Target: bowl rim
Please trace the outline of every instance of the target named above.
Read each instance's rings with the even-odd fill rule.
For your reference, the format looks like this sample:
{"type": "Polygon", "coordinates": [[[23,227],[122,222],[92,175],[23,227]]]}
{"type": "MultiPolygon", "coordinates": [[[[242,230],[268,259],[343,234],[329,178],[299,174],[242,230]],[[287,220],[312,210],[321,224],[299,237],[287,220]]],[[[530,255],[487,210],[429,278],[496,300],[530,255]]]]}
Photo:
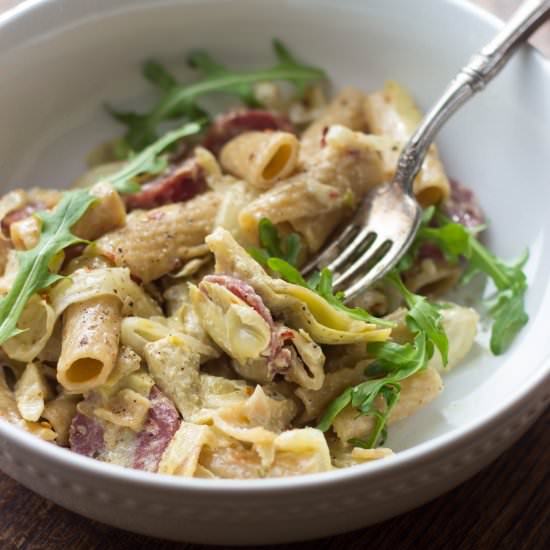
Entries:
{"type": "MultiPolygon", "coordinates": [[[[202,494],[215,493],[244,494],[269,492],[273,493],[302,491],[306,489],[340,485],[344,482],[375,480],[381,476],[388,477],[405,468],[409,469],[419,464],[429,455],[432,462],[439,457],[448,456],[454,448],[464,448],[493,426],[503,425],[501,421],[525,408],[535,390],[550,382],[550,348],[547,355],[539,364],[539,368],[501,405],[482,417],[398,453],[390,458],[331,471],[284,478],[266,478],[246,480],[189,478],[146,472],[106,463],[86,457],[47,442],[0,418],[0,438],[30,453],[80,472],[107,480],[128,483],[146,488],[153,488],[174,492],[183,491],[202,494]]],[[[25,0],[0,14],[0,29],[20,22],[34,10],[47,9],[56,4],[55,0],[25,0]]],[[[471,17],[481,19],[495,31],[504,24],[500,19],[483,8],[465,0],[443,0],[449,4],[469,13],[471,17]]],[[[525,47],[536,60],[537,66],[550,77],[550,60],[528,43],[525,47]]],[[[110,5],[115,12],[120,5],[130,6],[130,0],[97,0],[98,4],[110,5]]],[[[174,0],[161,0],[158,4],[167,5],[173,4],[174,0]]],[[[548,396],[543,396],[536,404],[541,404],[548,396]]],[[[4,449],[9,453],[9,445],[4,449]]]]}

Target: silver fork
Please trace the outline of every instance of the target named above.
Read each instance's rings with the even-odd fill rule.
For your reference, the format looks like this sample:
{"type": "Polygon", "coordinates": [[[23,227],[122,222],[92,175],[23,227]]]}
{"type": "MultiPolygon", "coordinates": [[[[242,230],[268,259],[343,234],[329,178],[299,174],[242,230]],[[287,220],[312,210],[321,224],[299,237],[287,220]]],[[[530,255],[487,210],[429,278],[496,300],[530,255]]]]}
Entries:
{"type": "Polygon", "coordinates": [[[335,274],[334,285],[335,290],[344,289],[345,301],[349,301],[391,270],[402,257],[413,241],[418,230],[422,211],[413,194],[413,181],[435,136],[446,121],[471,97],[486,86],[506,64],[512,55],[535,30],[550,17],[550,0],[529,0],[523,3],[507,24],[489,43],[470,59],[469,63],[461,70],[426,116],[404,147],[399,157],[395,174],[391,182],[376,187],[365,196],[353,217],[331,244],[301,271],[306,275],[315,269],[327,267],[335,274]]]}

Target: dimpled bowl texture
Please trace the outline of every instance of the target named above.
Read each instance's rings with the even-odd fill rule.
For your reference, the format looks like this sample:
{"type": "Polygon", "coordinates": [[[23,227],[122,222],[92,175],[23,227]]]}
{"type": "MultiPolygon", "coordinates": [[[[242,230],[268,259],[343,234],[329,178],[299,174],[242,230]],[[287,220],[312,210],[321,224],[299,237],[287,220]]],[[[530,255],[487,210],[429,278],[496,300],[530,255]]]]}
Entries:
{"type": "MultiPolygon", "coordinates": [[[[254,544],[284,542],[325,536],[373,524],[424,503],[466,480],[512,444],[540,414],[549,398],[550,308],[549,187],[550,159],[550,72],[548,63],[531,48],[525,47],[491,86],[469,104],[446,127],[437,140],[449,174],[474,188],[491,222],[487,237],[494,252],[510,259],[518,256],[529,245],[527,309],[532,320],[505,355],[495,358],[488,351],[483,332],[464,364],[446,376],[444,394],[412,417],[392,427],[388,445],[398,452],[395,457],[339,471],[293,478],[239,481],[173,478],[124,469],[82,457],[39,440],[0,420],[0,468],[19,482],[60,505],[88,517],[123,529],[180,541],[225,544],[254,544]]],[[[26,2],[0,17],[0,161],[2,192],[19,185],[65,186],[84,169],[85,154],[96,144],[121,132],[102,107],[106,99],[118,106],[139,107],[154,99],[139,72],[140,62],[152,56],[181,69],[184,51],[206,47],[215,57],[235,66],[267,65],[272,59],[270,38],[280,37],[301,59],[326,68],[335,89],[349,84],[372,91],[391,78],[405,85],[425,110],[437,97],[455,72],[501,25],[496,19],[464,2],[448,0],[286,0],[278,1],[258,0],[61,0],[26,2]]]]}

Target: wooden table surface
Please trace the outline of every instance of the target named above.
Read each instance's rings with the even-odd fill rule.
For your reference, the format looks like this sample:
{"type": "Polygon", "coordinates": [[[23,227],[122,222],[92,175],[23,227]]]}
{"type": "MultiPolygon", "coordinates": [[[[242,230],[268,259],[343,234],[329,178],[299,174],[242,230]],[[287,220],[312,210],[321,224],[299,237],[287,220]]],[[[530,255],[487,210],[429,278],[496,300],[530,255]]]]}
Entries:
{"type": "MultiPolygon", "coordinates": [[[[528,433],[501,457],[472,479],[453,491],[413,511],[379,525],[344,535],[288,546],[297,550],[361,549],[368,548],[379,550],[405,550],[411,548],[437,548],[469,550],[536,550],[550,548],[550,410],[547,410],[528,433]]],[[[65,510],[31,492],[0,472],[0,550],[96,550],[136,550],[153,548],[157,550],[181,549],[198,550],[206,546],[171,543],[132,534],[90,521],[65,510]]],[[[505,16],[518,4],[518,0],[475,0],[480,4],[505,16]]],[[[548,54],[550,50],[550,32],[546,30],[537,35],[535,44],[548,54]]],[[[0,0],[0,11],[15,4],[18,0],[0,0]]]]}

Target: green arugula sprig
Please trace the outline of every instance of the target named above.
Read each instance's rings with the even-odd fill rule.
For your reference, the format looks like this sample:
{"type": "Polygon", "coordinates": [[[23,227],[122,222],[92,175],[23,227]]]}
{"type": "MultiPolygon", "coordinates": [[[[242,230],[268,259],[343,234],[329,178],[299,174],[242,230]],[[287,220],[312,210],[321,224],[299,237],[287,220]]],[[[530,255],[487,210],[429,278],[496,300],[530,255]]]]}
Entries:
{"type": "Polygon", "coordinates": [[[145,62],[142,68],[142,73],[145,79],[146,79],[152,84],[157,86],[162,91],[167,92],[178,85],[178,82],[175,76],[170,73],[162,64],[154,60],[150,60],[145,62]]]}
{"type": "Polygon", "coordinates": [[[295,266],[301,249],[300,236],[292,232],[283,243],[274,224],[268,218],[263,218],[259,224],[259,239],[261,247],[249,247],[248,252],[256,261],[277,273],[287,282],[308,288],[319,295],[335,308],[355,319],[385,327],[393,327],[393,323],[374,317],[362,308],[356,307],[350,308],[343,303],[344,294],[340,292],[333,294],[332,285],[332,273],[326,268],[320,272],[316,272],[306,281],[295,266]]]}
{"type": "Polygon", "coordinates": [[[433,207],[425,212],[414,246],[405,261],[398,267],[402,270],[408,268],[413,260],[420,246],[427,242],[437,245],[449,262],[458,262],[461,257],[465,258],[469,263],[462,281],[469,281],[474,274],[481,272],[491,278],[496,288],[496,292],[487,302],[488,309],[494,321],[490,341],[491,351],[496,355],[504,353],[520,330],[528,321],[528,316],[525,310],[524,303],[527,282],[523,267],[528,257],[527,250],[518,261],[509,265],[491,253],[475,236],[483,227],[468,229],[462,225],[454,222],[433,207]],[[435,227],[430,224],[433,219],[436,223],[435,227]]]}
{"type": "Polygon", "coordinates": [[[160,155],[164,150],[177,141],[184,138],[199,133],[202,127],[200,122],[196,122],[186,124],[180,128],[171,131],[167,133],[150,145],[140,153],[131,157],[127,163],[118,171],[99,180],[99,182],[103,182],[111,184],[119,193],[126,194],[134,193],[140,190],[141,186],[134,180],[137,176],[144,174],[153,175],[160,173],[166,169],[168,165],[168,161],[166,156],[160,155]]]}
{"type": "Polygon", "coordinates": [[[253,258],[265,266],[270,258],[279,258],[290,264],[291,266],[296,267],[301,248],[301,241],[299,235],[295,233],[289,234],[283,243],[275,226],[268,218],[262,218],[259,223],[259,240],[262,248],[255,247],[251,247],[247,250],[253,258]]]}
{"type": "Polygon", "coordinates": [[[159,63],[150,61],[144,65],[143,75],[165,93],[153,109],[145,113],[124,112],[108,107],[111,114],[119,121],[127,126],[127,131],[121,143],[123,151],[139,151],[155,140],[159,124],[167,120],[184,118],[190,121],[205,117],[205,111],[196,103],[200,97],[213,92],[223,92],[237,96],[245,104],[251,106],[259,106],[254,96],[253,83],[269,81],[285,81],[294,85],[298,96],[302,96],[307,84],[326,78],[325,74],[321,69],[303,64],[296,60],[280,41],[274,39],[273,48],[278,62],[270,68],[255,70],[235,70],[229,69],[212,59],[208,53],[201,51],[194,52],[188,58],[188,63],[200,73],[201,79],[195,82],[184,84],[180,83],[159,63]]]}
{"type": "Polygon", "coordinates": [[[0,345],[8,339],[22,332],[17,326],[17,322],[28,300],[38,291],[51,285],[62,277],[50,271],[49,267],[60,251],[73,244],[87,242],[72,234],[70,229],[82,216],[93,202],[97,199],[84,189],[80,189],[64,193],[54,211],[50,212],[41,212],[34,214],[41,222],[41,233],[39,242],[35,247],[27,251],[17,251],[18,273],[7,295],[0,300],[0,345]]]}
{"type": "Polygon", "coordinates": [[[323,431],[327,431],[338,415],[349,405],[355,408],[359,414],[374,417],[374,426],[367,440],[357,439],[349,440],[352,444],[366,448],[371,448],[384,443],[387,435],[387,423],[391,412],[399,400],[401,388],[399,382],[426,368],[436,348],[440,351],[444,366],[448,362],[448,340],[441,323],[441,315],[438,307],[428,302],[425,297],[414,294],[406,288],[397,272],[393,271],[386,278],[399,289],[409,309],[405,318],[407,326],[414,336],[413,342],[404,344],[388,341],[368,344],[368,351],[375,359],[366,370],[365,375],[374,378],[347,389],[327,407],[317,427],[323,431]]]}
{"type": "Polygon", "coordinates": [[[348,307],[343,303],[344,293],[342,292],[333,293],[332,288],[332,284],[333,276],[331,272],[328,268],[324,268],[318,275],[314,274],[309,280],[310,287],[336,309],[345,313],[350,317],[362,321],[375,324],[382,327],[391,328],[396,325],[392,322],[378,318],[370,314],[365,310],[359,307],[348,307]]]}
{"type": "Polygon", "coordinates": [[[409,310],[406,316],[406,322],[409,329],[414,333],[425,333],[428,341],[433,343],[440,353],[442,358],[443,365],[446,365],[448,361],[448,339],[446,334],[441,325],[441,316],[438,305],[430,303],[425,297],[411,292],[405,285],[399,275],[396,271],[391,271],[386,279],[396,286],[402,295],[409,310]]]}
{"type": "MultiPolygon", "coordinates": [[[[60,265],[56,261],[65,248],[73,244],[88,242],[72,234],[71,229],[97,199],[86,189],[77,189],[62,193],[60,201],[52,212],[46,211],[35,213],[41,224],[41,233],[37,245],[30,250],[17,252],[18,272],[8,293],[0,299],[0,344],[21,332],[17,323],[28,301],[35,293],[45,289],[63,277],[49,268],[53,265],[60,265]]],[[[121,193],[129,193],[137,191],[141,188],[133,179],[137,176],[145,173],[153,174],[163,170],[166,166],[166,161],[160,155],[164,149],[177,140],[200,131],[200,124],[193,123],[168,133],[139,154],[134,157],[117,172],[99,180],[114,186],[121,193]]]]}

